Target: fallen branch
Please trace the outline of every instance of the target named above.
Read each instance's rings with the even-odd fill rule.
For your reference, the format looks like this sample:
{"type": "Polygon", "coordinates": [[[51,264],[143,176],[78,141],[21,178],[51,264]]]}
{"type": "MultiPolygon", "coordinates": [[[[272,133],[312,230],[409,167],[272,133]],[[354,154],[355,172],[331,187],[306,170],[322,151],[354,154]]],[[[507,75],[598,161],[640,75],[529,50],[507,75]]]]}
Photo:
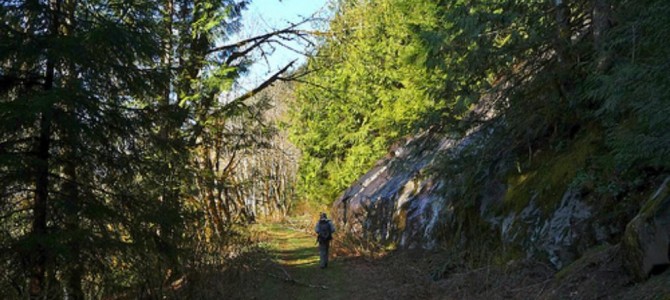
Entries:
{"type": "Polygon", "coordinates": [[[283,268],[278,266],[275,266],[279,269],[284,272],[284,277],[281,277],[277,275],[270,273],[266,273],[270,276],[284,281],[287,282],[298,285],[313,288],[318,288],[326,290],[328,289],[328,287],[324,285],[315,285],[302,282],[295,279],[283,268]]]}

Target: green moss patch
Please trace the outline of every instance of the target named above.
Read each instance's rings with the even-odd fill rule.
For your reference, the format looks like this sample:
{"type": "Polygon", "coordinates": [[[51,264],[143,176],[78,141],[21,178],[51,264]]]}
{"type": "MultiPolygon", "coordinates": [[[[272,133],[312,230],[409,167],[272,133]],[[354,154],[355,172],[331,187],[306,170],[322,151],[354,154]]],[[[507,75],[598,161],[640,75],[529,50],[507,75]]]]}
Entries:
{"type": "Polygon", "coordinates": [[[559,203],[568,187],[578,172],[586,167],[588,159],[597,153],[601,138],[599,130],[591,130],[583,133],[575,139],[569,147],[563,151],[541,150],[534,155],[529,167],[525,170],[517,169],[507,177],[508,190],[504,198],[505,208],[519,212],[527,206],[532,198],[537,200],[536,204],[546,213],[550,212],[559,203]]]}

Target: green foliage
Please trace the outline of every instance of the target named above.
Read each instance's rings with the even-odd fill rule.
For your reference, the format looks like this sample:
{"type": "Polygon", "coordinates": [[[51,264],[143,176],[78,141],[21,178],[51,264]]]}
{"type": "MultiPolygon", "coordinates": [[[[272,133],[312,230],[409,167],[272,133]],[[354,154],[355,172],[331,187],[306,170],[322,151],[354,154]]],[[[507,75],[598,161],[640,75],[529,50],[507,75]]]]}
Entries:
{"type": "Polygon", "coordinates": [[[439,105],[428,93],[429,89],[439,84],[443,76],[436,72],[431,72],[415,59],[423,53],[421,43],[411,34],[414,27],[436,26],[431,14],[431,6],[426,3],[419,5],[402,1],[391,1],[349,2],[345,1],[340,4],[340,10],[330,25],[330,33],[314,58],[310,60],[308,68],[317,72],[307,76],[297,92],[297,102],[292,113],[293,121],[291,128],[293,141],[302,149],[301,178],[300,189],[304,197],[323,203],[331,201],[377,160],[395,140],[428,126],[431,115],[439,105]]]}
{"type": "Polygon", "coordinates": [[[670,31],[665,25],[669,20],[670,4],[663,1],[646,1],[619,12],[620,23],[607,35],[607,42],[611,50],[612,68],[605,73],[592,75],[585,86],[584,97],[596,103],[595,117],[601,120],[608,131],[608,144],[612,149],[619,170],[638,169],[647,167],[662,170],[668,170],[670,153],[670,119],[666,116],[670,115],[670,82],[667,71],[670,63],[667,58],[670,54],[668,47],[667,38],[670,31]]]}
{"type": "Polygon", "coordinates": [[[219,125],[208,122],[212,108],[220,94],[230,87],[237,70],[225,64],[225,56],[206,56],[218,37],[235,30],[244,1],[133,1],[93,1],[57,0],[44,2],[1,2],[0,7],[0,162],[0,277],[0,298],[42,298],[46,296],[75,299],[109,297],[161,298],[166,295],[164,285],[183,275],[187,259],[193,261],[191,249],[200,235],[202,215],[199,207],[186,204],[194,177],[202,176],[190,169],[192,155],[190,146],[198,139],[197,128],[219,125]]]}

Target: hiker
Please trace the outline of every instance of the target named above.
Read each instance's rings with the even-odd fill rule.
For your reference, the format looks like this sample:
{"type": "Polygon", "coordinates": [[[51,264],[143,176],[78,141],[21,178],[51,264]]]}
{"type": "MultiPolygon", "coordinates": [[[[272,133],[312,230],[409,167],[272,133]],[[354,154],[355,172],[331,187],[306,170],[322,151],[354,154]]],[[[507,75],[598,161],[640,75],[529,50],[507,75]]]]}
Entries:
{"type": "Polygon", "coordinates": [[[327,267],[328,263],[328,252],[329,248],[330,240],[332,240],[332,235],[335,231],[335,228],[332,222],[327,217],[326,213],[321,213],[320,218],[315,227],[315,231],[317,234],[317,241],[319,249],[320,261],[320,268],[323,269],[327,267]]]}

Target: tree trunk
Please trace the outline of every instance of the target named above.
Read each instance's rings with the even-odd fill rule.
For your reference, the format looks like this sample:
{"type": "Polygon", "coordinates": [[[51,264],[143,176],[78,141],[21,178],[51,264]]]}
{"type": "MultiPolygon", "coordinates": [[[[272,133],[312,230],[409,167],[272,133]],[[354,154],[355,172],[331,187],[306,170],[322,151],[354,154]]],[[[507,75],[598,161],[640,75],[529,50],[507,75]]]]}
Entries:
{"type": "MultiPolygon", "coordinates": [[[[80,228],[80,215],[81,207],[78,183],[79,177],[77,171],[76,162],[79,156],[78,147],[82,144],[79,135],[78,128],[64,129],[63,138],[67,142],[64,148],[65,165],[64,174],[67,181],[64,182],[63,188],[65,199],[65,210],[64,225],[70,239],[67,243],[69,254],[68,268],[66,281],[69,299],[78,300],[84,300],[84,294],[81,281],[84,275],[84,265],[81,261],[81,238],[79,234],[80,228]]],[[[65,16],[65,21],[62,25],[62,35],[67,36],[74,35],[75,25],[76,0],[65,0],[64,4],[65,16]]],[[[72,63],[65,65],[66,70],[65,74],[67,77],[64,85],[75,88],[76,68],[72,63]]],[[[72,115],[72,118],[76,118],[76,103],[69,102],[65,106],[65,113],[72,115]]]]}
{"type": "MultiPolygon", "coordinates": [[[[79,214],[81,209],[79,193],[77,183],[78,178],[75,165],[76,153],[73,149],[68,149],[70,150],[67,156],[67,163],[64,172],[68,180],[64,186],[65,196],[68,197],[66,207],[65,228],[71,237],[67,245],[70,259],[69,264],[69,269],[67,281],[68,292],[70,299],[77,300],[83,300],[84,298],[81,282],[84,272],[83,264],[80,260],[81,256],[81,244],[78,232],[80,229],[80,219],[79,214]]],[[[72,144],[71,147],[78,144],[72,144]]]]}
{"type": "Polygon", "coordinates": [[[574,61],[571,57],[571,43],[572,31],[570,21],[571,15],[570,8],[567,2],[569,0],[555,0],[555,18],[557,30],[554,45],[558,59],[556,69],[557,83],[561,95],[560,99],[565,102],[560,104],[562,105],[566,102],[573,89],[572,87],[571,70],[574,65],[574,61]]]}
{"type": "Polygon", "coordinates": [[[611,10],[610,1],[606,0],[594,0],[593,5],[592,18],[593,22],[592,29],[593,33],[594,49],[596,53],[597,65],[596,70],[601,73],[606,71],[611,66],[611,55],[608,50],[604,47],[603,42],[604,36],[611,27],[611,10]]]}
{"type": "MultiPolygon", "coordinates": [[[[35,191],[33,207],[33,219],[31,231],[33,237],[36,241],[36,246],[32,249],[29,288],[29,294],[31,299],[35,299],[43,296],[46,292],[45,279],[47,260],[48,255],[46,246],[44,242],[47,232],[47,221],[49,177],[49,152],[51,145],[52,117],[52,109],[50,104],[42,113],[40,118],[38,144],[36,153],[37,163],[35,170],[35,191]]],[[[59,27],[59,18],[60,4],[59,0],[51,0],[49,6],[51,17],[51,35],[57,36],[59,27]]],[[[53,88],[55,69],[54,61],[47,59],[46,66],[45,81],[43,87],[44,91],[48,91],[53,88]]]]}
{"type": "MultiPolygon", "coordinates": [[[[51,114],[49,107],[42,114],[40,121],[40,133],[37,150],[36,183],[33,211],[32,233],[33,237],[37,242],[33,250],[31,257],[31,268],[30,289],[29,291],[31,299],[38,298],[44,294],[44,289],[47,255],[46,245],[44,245],[44,239],[46,234],[47,222],[48,192],[49,178],[48,179],[49,167],[49,156],[51,124],[51,114]]],[[[53,64],[49,63],[47,69],[47,82],[45,86],[52,81],[53,75],[53,64]]]]}

